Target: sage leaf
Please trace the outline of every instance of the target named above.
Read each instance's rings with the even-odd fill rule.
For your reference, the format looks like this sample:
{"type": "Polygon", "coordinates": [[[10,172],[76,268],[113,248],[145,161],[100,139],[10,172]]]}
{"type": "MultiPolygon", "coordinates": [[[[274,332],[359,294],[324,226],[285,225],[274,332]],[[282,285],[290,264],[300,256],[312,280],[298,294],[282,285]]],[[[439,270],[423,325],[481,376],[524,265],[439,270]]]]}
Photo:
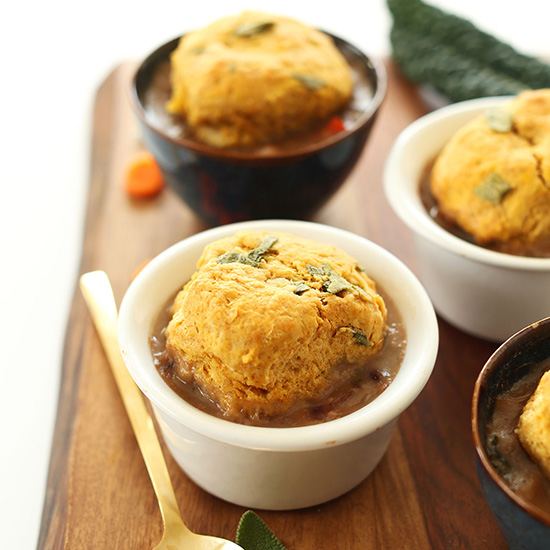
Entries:
{"type": "Polygon", "coordinates": [[[206,46],[204,45],[199,45],[189,50],[189,54],[194,55],[198,55],[202,54],[206,50],[206,46]]]}
{"type": "Polygon", "coordinates": [[[278,239],[277,237],[268,234],[262,241],[258,247],[245,254],[235,251],[230,251],[220,255],[217,259],[217,264],[240,263],[254,267],[259,267],[261,261],[264,255],[268,252],[278,239]]]}
{"type": "Polygon", "coordinates": [[[333,272],[329,265],[325,263],[321,264],[323,265],[317,267],[307,263],[307,268],[309,273],[313,276],[322,277],[324,276],[329,277],[333,272]]]}
{"type": "Polygon", "coordinates": [[[224,264],[237,262],[244,263],[248,263],[247,259],[247,255],[235,251],[231,251],[223,254],[218,257],[217,262],[220,264],[224,264]]]}
{"type": "Polygon", "coordinates": [[[326,82],[321,79],[314,76],[309,75],[297,74],[293,74],[292,77],[299,81],[306,89],[314,91],[326,86],[326,82]]]}
{"type": "Polygon", "coordinates": [[[504,109],[500,108],[491,108],[486,111],[485,115],[486,121],[489,127],[493,130],[497,132],[505,133],[511,131],[513,126],[513,119],[512,114],[504,109]]]}
{"type": "Polygon", "coordinates": [[[263,255],[265,255],[278,240],[278,238],[271,235],[267,235],[262,241],[259,246],[254,249],[248,253],[249,259],[259,264],[260,260],[261,260],[263,255]]]}
{"type": "Polygon", "coordinates": [[[481,184],[474,188],[474,193],[479,197],[495,205],[500,204],[503,198],[512,188],[501,176],[496,173],[491,173],[481,184]]]}
{"type": "Polygon", "coordinates": [[[330,276],[328,280],[324,282],[322,286],[324,291],[332,294],[336,294],[344,290],[348,290],[353,287],[348,281],[339,275],[335,274],[335,275],[330,276]]]}
{"type": "Polygon", "coordinates": [[[297,294],[301,294],[306,291],[311,289],[311,287],[304,282],[302,281],[291,281],[295,286],[295,290],[293,291],[297,294]]]}
{"type": "Polygon", "coordinates": [[[354,339],[357,344],[369,347],[371,346],[371,343],[368,338],[367,335],[360,331],[356,329],[352,329],[354,339]]]}
{"type": "Polygon", "coordinates": [[[237,528],[236,541],[244,550],[287,550],[276,536],[260,517],[252,511],[248,509],[243,515],[240,520],[237,528]]]}
{"type": "Polygon", "coordinates": [[[270,21],[259,21],[257,22],[246,22],[241,24],[236,27],[234,31],[234,35],[240,37],[251,37],[265,32],[269,30],[274,26],[274,22],[270,21]]]}
{"type": "Polygon", "coordinates": [[[333,294],[337,294],[344,290],[351,290],[353,289],[368,297],[368,294],[361,287],[351,283],[334,271],[326,262],[317,267],[307,264],[308,273],[315,277],[326,278],[322,284],[323,291],[333,294]]]}
{"type": "Polygon", "coordinates": [[[344,332],[351,332],[355,343],[368,347],[371,347],[372,344],[365,333],[353,327],[343,327],[338,330],[344,332]]]}

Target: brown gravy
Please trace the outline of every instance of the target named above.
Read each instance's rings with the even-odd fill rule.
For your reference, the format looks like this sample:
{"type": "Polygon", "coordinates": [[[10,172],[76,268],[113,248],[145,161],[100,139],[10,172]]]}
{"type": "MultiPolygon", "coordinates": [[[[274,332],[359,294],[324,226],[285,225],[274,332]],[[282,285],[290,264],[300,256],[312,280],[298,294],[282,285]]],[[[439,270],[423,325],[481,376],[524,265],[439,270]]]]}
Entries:
{"type": "Polygon", "coordinates": [[[426,166],[422,175],[419,188],[421,200],[426,210],[435,222],[448,232],[461,239],[481,247],[508,254],[520,256],[550,258],[550,244],[529,249],[522,247],[516,243],[508,243],[506,242],[481,244],[477,242],[474,236],[468,233],[455,223],[447,218],[439,211],[438,204],[431,192],[430,185],[430,178],[431,172],[435,159],[426,166]]]}
{"type": "Polygon", "coordinates": [[[513,385],[511,389],[504,392],[496,398],[493,414],[487,425],[486,440],[486,447],[488,456],[494,466],[511,489],[526,500],[530,502],[546,512],[550,512],[550,480],[546,478],[541,469],[530,458],[521,445],[515,431],[520,415],[525,404],[535,389],[542,374],[550,368],[550,358],[532,368],[528,374],[513,385]]]}
{"type": "Polygon", "coordinates": [[[196,384],[183,381],[177,374],[173,361],[166,349],[165,329],[170,319],[170,309],[173,299],[163,309],[156,320],[150,339],[150,346],[156,368],[166,383],[183,399],[197,408],[214,416],[242,424],[273,427],[290,427],[316,424],[326,422],[350,414],[372,401],[384,391],[394,379],[401,365],[405,353],[406,343],[405,329],[399,314],[392,301],[378,288],[385,301],[388,310],[387,333],[384,346],[380,353],[365,364],[357,366],[342,365],[335,373],[331,386],[324,395],[314,401],[303,401],[284,414],[276,417],[250,418],[243,414],[237,418],[228,417],[196,384]]]}
{"type": "MultiPolygon", "coordinates": [[[[171,94],[170,73],[170,63],[168,59],[158,64],[144,98],[145,113],[148,121],[152,126],[162,130],[169,136],[175,139],[182,138],[193,139],[193,135],[184,118],[167,112],[165,106],[171,94]]],[[[353,130],[356,126],[357,122],[368,109],[374,96],[374,90],[364,68],[356,58],[342,51],[351,67],[354,84],[353,96],[345,111],[336,114],[341,120],[345,131],[353,130]]],[[[314,126],[301,133],[289,137],[274,144],[262,145],[247,149],[224,149],[251,153],[258,156],[266,156],[302,148],[306,145],[324,140],[333,133],[326,128],[329,119],[324,119],[314,126]]]]}

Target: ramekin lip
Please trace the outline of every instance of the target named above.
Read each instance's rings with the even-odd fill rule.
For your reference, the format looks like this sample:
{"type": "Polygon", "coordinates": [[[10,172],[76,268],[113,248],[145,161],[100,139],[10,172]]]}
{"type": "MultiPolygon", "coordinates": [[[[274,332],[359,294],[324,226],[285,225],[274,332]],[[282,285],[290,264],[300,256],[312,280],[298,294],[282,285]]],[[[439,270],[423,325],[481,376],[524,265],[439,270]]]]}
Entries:
{"type": "MultiPolygon", "coordinates": [[[[128,368],[134,379],[145,395],[161,410],[171,418],[202,434],[225,443],[258,450],[281,451],[310,450],[347,443],[377,430],[396,419],[418,396],[427,382],[434,367],[438,348],[438,327],[434,310],[426,291],[411,270],[391,253],[371,241],[342,229],[312,222],[288,220],[258,220],[236,223],[209,229],[191,236],[173,245],[157,256],[141,271],[130,285],[121,303],[119,319],[119,341],[122,353],[128,368]],[[399,270],[400,276],[416,300],[414,310],[423,326],[423,331],[432,336],[415,345],[417,356],[410,360],[415,362],[415,372],[407,372],[397,377],[378,398],[358,411],[336,420],[311,426],[282,428],[256,427],[233,423],[207,414],[187,403],[173,392],[159,376],[151,361],[146,370],[137,366],[138,356],[132,344],[132,311],[140,295],[173,259],[193,246],[202,248],[206,243],[226,235],[232,234],[242,229],[262,229],[295,233],[301,229],[327,236],[331,235],[368,248],[369,254],[373,254],[393,270],[399,270]]],[[[162,306],[160,302],[156,311],[162,306]]]]}
{"type": "MultiPolygon", "coordinates": [[[[528,257],[508,254],[488,249],[466,241],[446,231],[432,219],[419,200],[410,200],[415,194],[420,181],[404,182],[402,178],[403,158],[415,139],[421,139],[425,133],[436,125],[455,120],[465,114],[471,113],[473,117],[489,107],[500,105],[510,100],[513,96],[479,98],[455,103],[442,107],[415,120],[400,133],[394,142],[386,160],[383,172],[383,185],[386,197],[396,214],[409,229],[441,248],[475,262],[517,270],[534,271],[543,271],[550,270],[550,258],[528,257]]],[[[423,159],[425,166],[433,158],[427,156],[423,159]]],[[[443,140],[440,148],[444,145],[443,140]]]]}

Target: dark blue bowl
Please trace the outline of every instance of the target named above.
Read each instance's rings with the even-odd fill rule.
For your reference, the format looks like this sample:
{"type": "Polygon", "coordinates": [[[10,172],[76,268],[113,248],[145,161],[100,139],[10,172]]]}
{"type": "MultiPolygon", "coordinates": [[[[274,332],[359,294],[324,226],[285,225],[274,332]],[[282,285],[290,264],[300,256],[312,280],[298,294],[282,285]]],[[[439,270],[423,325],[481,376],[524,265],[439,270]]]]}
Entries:
{"type": "Polygon", "coordinates": [[[550,512],[541,509],[513,492],[490,461],[486,446],[487,424],[491,418],[496,397],[525,375],[530,366],[550,358],[550,317],[525,328],[517,333],[500,346],[487,362],[476,381],[472,405],[472,428],[476,454],[476,467],[482,490],[503,535],[511,550],[548,550],[550,546],[550,512]]]}
{"type": "Polygon", "coordinates": [[[166,67],[170,54],[178,44],[179,37],[156,49],[139,67],[132,82],[131,100],[139,121],[144,143],[157,160],[167,183],[203,221],[210,225],[216,225],[244,220],[273,218],[296,219],[308,219],[323,206],[343,183],[355,165],[362,151],[386,92],[386,73],[382,62],[372,60],[344,40],[331,35],[336,45],[371,91],[372,99],[360,114],[351,129],[331,135],[323,140],[288,150],[275,149],[266,153],[219,149],[166,131],[166,126],[147,109],[147,96],[153,75],[162,66],[166,67]]]}

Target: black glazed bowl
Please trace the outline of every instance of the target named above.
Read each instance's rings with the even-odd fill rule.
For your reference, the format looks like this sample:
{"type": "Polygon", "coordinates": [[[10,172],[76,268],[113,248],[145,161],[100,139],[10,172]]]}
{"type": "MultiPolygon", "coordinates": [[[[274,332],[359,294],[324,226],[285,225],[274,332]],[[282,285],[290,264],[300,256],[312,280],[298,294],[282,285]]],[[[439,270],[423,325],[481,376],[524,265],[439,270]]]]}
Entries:
{"type": "Polygon", "coordinates": [[[338,48],[355,70],[360,71],[370,86],[372,98],[361,112],[352,128],[332,135],[321,141],[287,151],[278,150],[262,156],[252,152],[218,149],[190,139],[168,135],[163,126],[146,108],[146,94],[152,78],[159,66],[166,63],[179,42],[177,38],[161,46],[147,57],[138,68],[131,85],[131,101],[139,122],[144,144],[157,160],[167,183],[203,221],[210,225],[216,225],[253,219],[277,218],[292,219],[308,219],[325,204],[342,184],[356,164],[366,142],[385,94],[387,85],[385,68],[380,61],[371,60],[353,46],[340,38],[330,35],[338,48]]]}
{"type": "Polygon", "coordinates": [[[476,467],[479,480],[486,499],[496,519],[502,534],[511,549],[540,550],[550,548],[550,512],[541,509],[513,492],[490,461],[486,444],[487,424],[492,415],[495,397],[510,387],[528,372],[530,366],[550,358],[550,316],[521,330],[504,342],[489,359],[480,373],[475,385],[472,406],[472,425],[473,437],[476,450],[476,467]]]}

